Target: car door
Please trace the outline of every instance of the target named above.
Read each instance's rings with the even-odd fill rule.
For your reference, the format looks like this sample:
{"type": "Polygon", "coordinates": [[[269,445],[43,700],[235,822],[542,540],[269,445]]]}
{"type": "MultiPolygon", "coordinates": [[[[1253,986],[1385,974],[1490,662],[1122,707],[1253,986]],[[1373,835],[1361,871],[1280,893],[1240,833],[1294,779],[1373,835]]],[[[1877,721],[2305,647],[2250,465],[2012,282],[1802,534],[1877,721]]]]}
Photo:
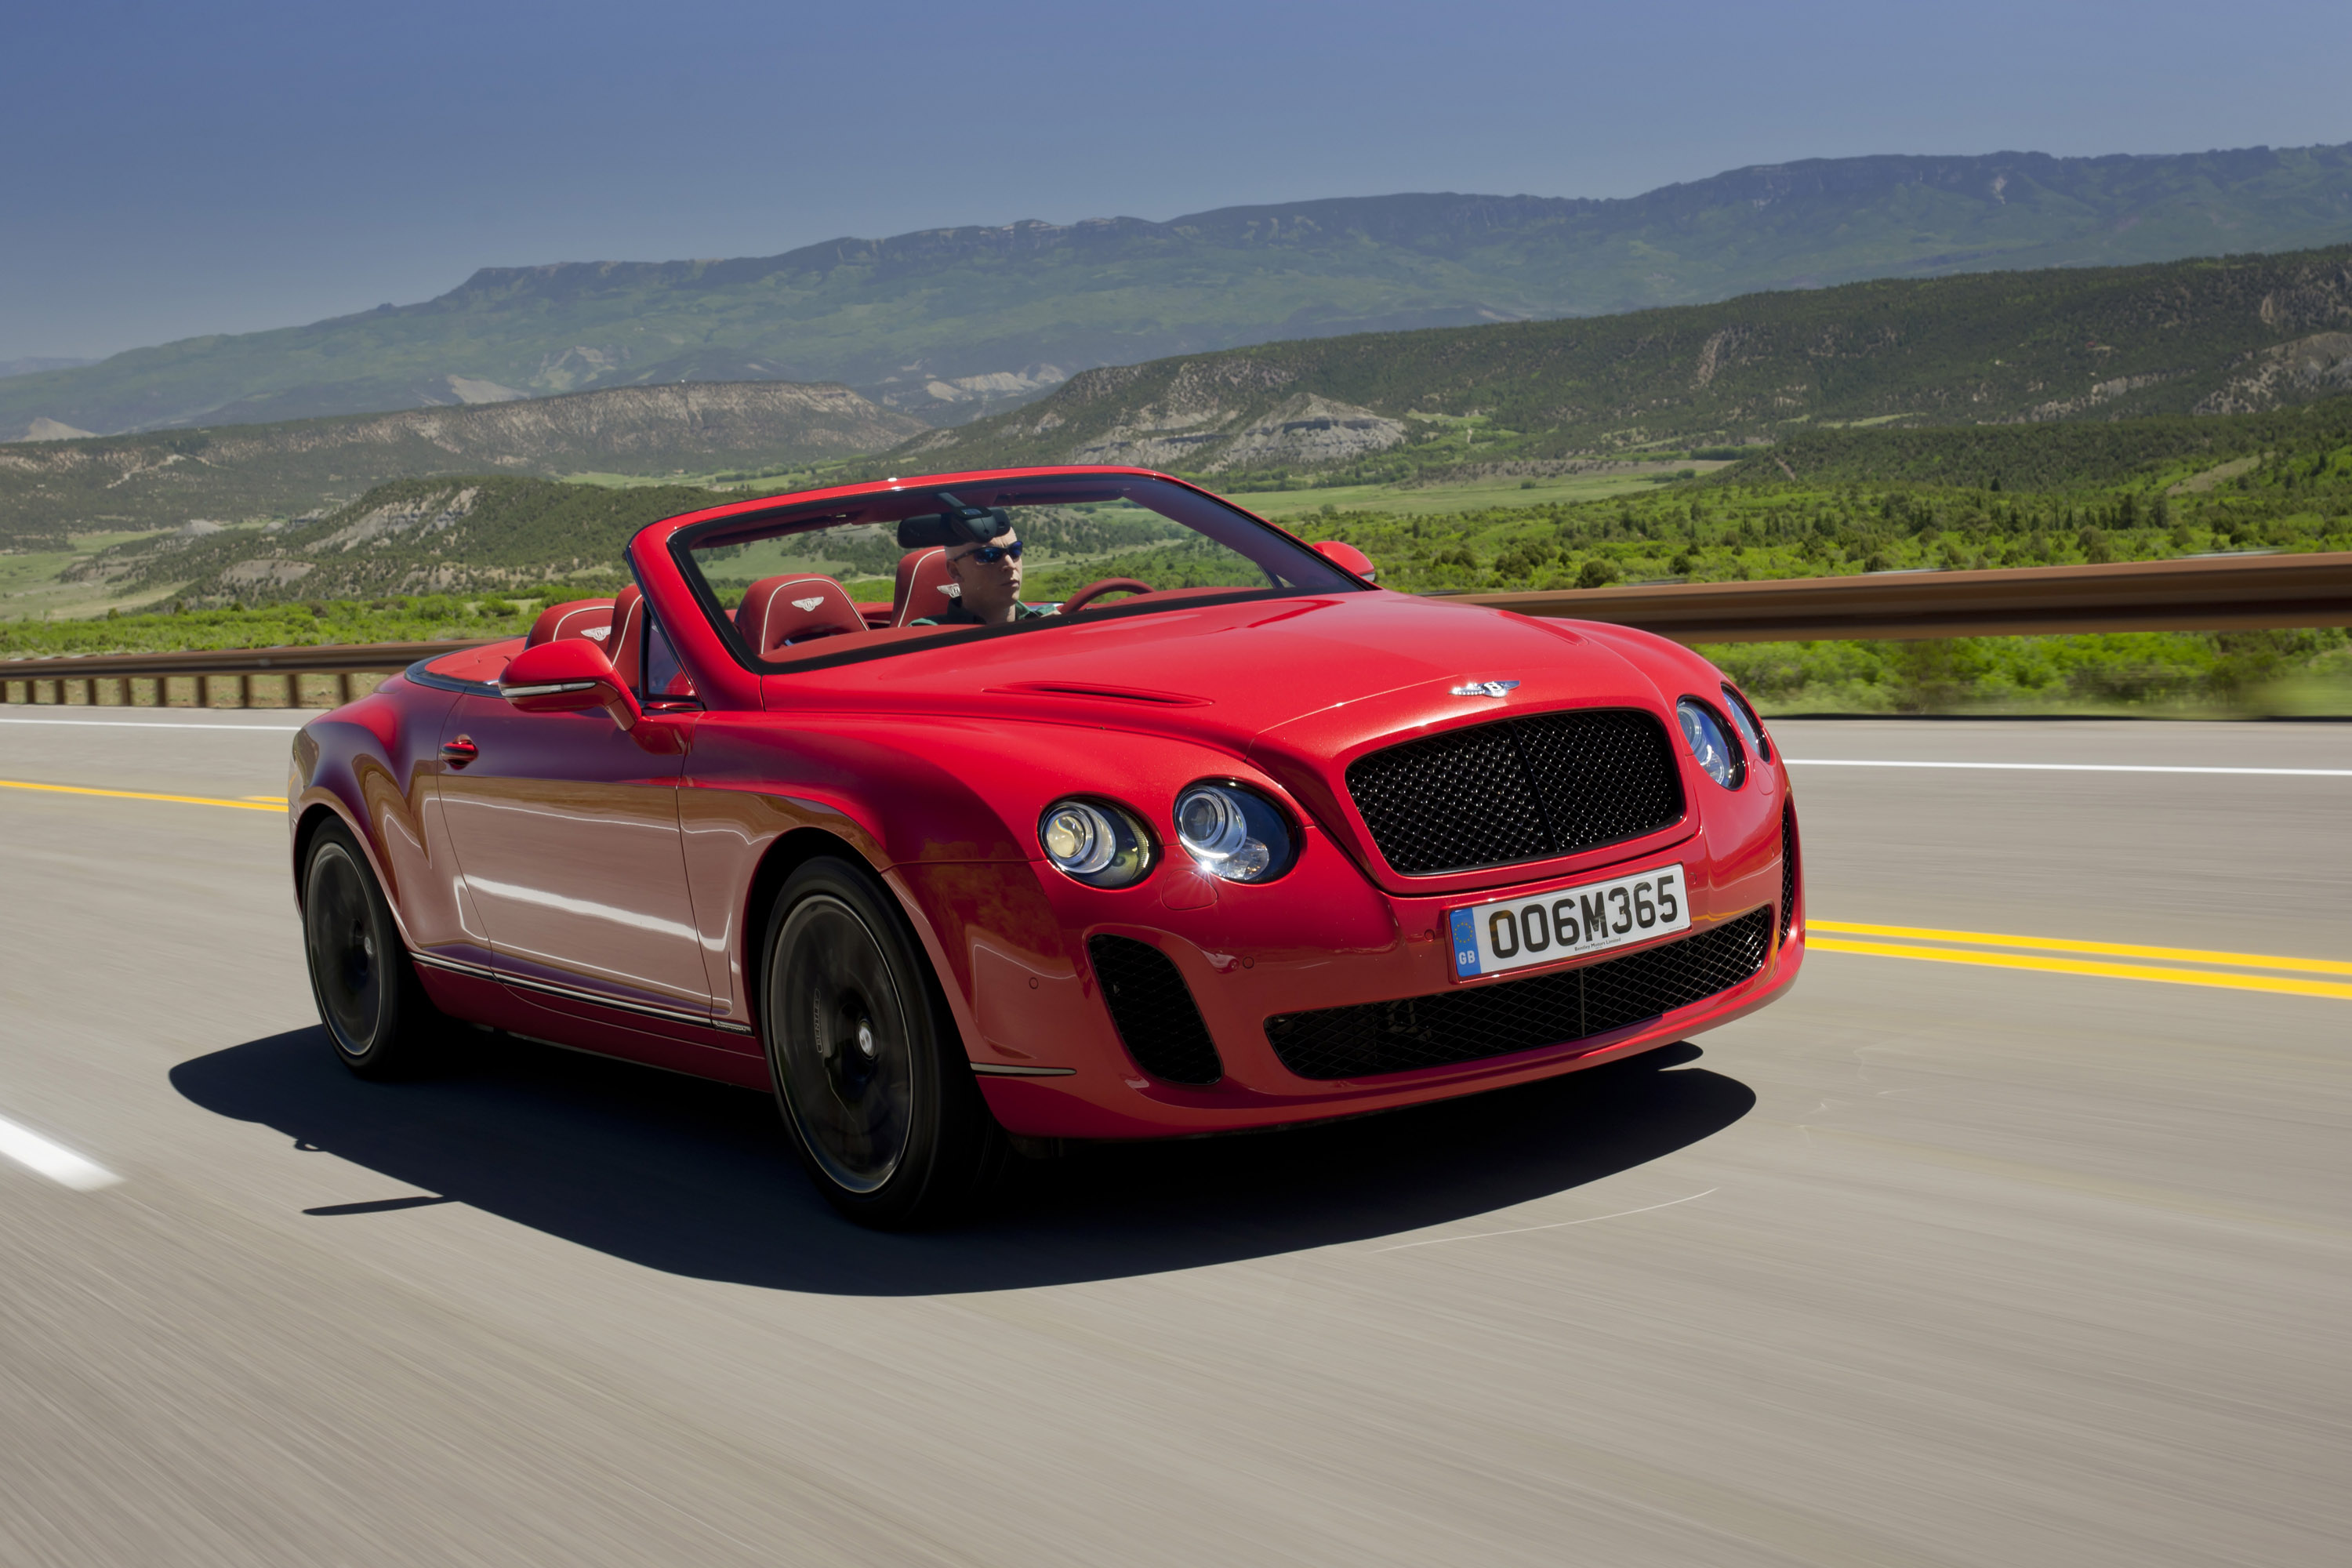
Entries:
{"type": "Polygon", "coordinates": [[[677,796],[694,713],[648,713],[635,731],[625,733],[600,710],[583,714],[524,714],[493,696],[465,696],[445,721],[439,800],[466,889],[482,923],[501,975],[546,1006],[576,1013],[583,1005],[684,1022],[708,1019],[712,1003],[687,880],[677,796]]]}

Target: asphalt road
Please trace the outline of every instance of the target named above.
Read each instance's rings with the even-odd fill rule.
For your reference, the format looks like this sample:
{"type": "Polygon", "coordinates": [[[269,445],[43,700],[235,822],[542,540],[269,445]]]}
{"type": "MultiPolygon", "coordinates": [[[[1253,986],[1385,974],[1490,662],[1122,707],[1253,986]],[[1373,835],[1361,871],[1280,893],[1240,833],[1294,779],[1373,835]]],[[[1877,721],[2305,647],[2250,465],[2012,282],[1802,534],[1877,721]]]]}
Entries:
{"type": "MultiPolygon", "coordinates": [[[[758,1097],[535,1047],[497,1047],[445,1081],[373,1088],[343,1076],[318,1035],[300,969],[280,818],[271,812],[0,788],[0,1114],[121,1178],[91,1189],[0,1159],[0,1564],[1336,1563],[2336,1564],[2352,1557],[2352,1341],[2343,1323],[2352,1262],[2352,996],[2130,979],[1978,961],[2025,949],[1901,939],[1967,963],[1820,950],[1783,1005],[1648,1060],[1512,1093],[1303,1133],[1093,1151],[1028,1170],[996,1216],[950,1237],[877,1238],[835,1223],[804,1186],[758,1097]]],[[[2352,777],[1834,767],[1811,758],[2352,769],[2352,727],[1790,722],[1815,921],[1864,925],[2352,961],[2352,777]]],[[[156,729],[29,724],[0,710],[0,779],[225,797],[277,792],[288,741],[281,714],[183,715],[156,729]]],[[[2296,971],[2210,963],[2172,973],[2295,981],[2296,971]]]]}

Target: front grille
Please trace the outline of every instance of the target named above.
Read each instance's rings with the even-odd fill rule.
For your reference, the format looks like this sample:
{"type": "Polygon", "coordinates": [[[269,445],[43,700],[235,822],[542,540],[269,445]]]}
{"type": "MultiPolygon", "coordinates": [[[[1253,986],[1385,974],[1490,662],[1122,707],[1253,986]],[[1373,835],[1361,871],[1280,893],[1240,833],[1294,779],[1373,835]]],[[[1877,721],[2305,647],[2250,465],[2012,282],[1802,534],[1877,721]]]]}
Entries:
{"type": "Polygon", "coordinates": [[[1214,1084],[1222,1076],[1222,1061],[1181,974],[1161,950],[1143,942],[1113,935],[1089,937],[1087,948],[1118,1034],[1132,1057],[1144,1070],[1168,1082],[1191,1085],[1214,1084]]]}
{"type": "Polygon", "coordinates": [[[1798,844],[1792,802],[1785,802],[1781,827],[1782,867],[1780,908],[1780,932],[1782,939],[1786,939],[1793,924],[1799,885],[1798,844]]]}
{"type": "Polygon", "coordinates": [[[1664,729],[1654,716],[1636,710],[1591,710],[1530,716],[1457,730],[1392,746],[1360,758],[1347,769],[1348,788],[1385,860],[1401,874],[1421,875],[1505,865],[1573,853],[1657,832],[1679,821],[1685,809],[1679,771],[1664,729]]]}
{"type": "Polygon", "coordinates": [[[1708,931],[1648,950],[1571,970],[1402,1000],[1278,1016],[1265,1020],[1267,1040],[1286,1068],[1304,1079],[1330,1079],[1364,1077],[1465,1062],[1578,1040],[1636,1024],[1723,992],[1759,972],[1770,952],[1774,910],[1764,907],[1708,931]]]}

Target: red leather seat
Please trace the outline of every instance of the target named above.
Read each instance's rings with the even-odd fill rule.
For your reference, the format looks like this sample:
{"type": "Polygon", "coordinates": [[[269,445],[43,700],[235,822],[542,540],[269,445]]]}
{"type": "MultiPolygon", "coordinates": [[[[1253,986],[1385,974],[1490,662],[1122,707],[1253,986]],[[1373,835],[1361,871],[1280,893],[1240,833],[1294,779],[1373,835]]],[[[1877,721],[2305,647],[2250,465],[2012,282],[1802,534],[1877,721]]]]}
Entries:
{"type": "Polygon", "coordinates": [[[905,553],[898,568],[890,626],[902,626],[940,613],[951,605],[957,596],[949,591],[956,585],[948,567],[944,547],[933,547],[905,553]]]}
{"type": "Polygon", "coordinates": [[[535,619],[526,639],[527,648],[565,637],[588,637],[604,641],[612,621],[613,601],[608,599],[583,599],[547,605],[535,619]]]}
{"type": "Polygon", "coordinates": [[[633,689],[642,687],[642,659],[646,620],[641,590],[633,583],[624,587],[612,603],[611,630],[605,640],[606,652],[614,668],[633,689]]]}
{"type": "Polygon", "coordinates": [[[784,647],[829,637],[862,634],[869,627],[840,584],[828,576],[801,574],[778,576],[759,580],[748,590],[737,615],[737,625],[747,645],[760,657],[784,647]]]}

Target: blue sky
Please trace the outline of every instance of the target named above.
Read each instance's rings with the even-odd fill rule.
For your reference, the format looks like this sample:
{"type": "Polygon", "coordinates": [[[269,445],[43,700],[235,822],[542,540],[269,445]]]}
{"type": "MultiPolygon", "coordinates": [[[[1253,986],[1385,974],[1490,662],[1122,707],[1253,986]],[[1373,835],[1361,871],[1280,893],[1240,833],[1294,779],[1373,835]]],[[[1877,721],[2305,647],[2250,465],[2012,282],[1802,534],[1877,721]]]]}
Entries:
{"type": "Polygon", "coordinates": [[[769,254],[843,234],[1121,214],[1160,218],[1218,205],[1412,189],[1618,196],[1750,163],[1875,153],[2143,153],[2351,142],[2352,5],[2296,0],[1939,5],[1658,0],[1638,5],[1309,3],[1066,4],[1059,0],[810,6],[712,0],[318,4],[18,0],[0,58],[0,355],[94,355],[185,336],[288,324],[443,292],[481,265],[769,254]]]}

